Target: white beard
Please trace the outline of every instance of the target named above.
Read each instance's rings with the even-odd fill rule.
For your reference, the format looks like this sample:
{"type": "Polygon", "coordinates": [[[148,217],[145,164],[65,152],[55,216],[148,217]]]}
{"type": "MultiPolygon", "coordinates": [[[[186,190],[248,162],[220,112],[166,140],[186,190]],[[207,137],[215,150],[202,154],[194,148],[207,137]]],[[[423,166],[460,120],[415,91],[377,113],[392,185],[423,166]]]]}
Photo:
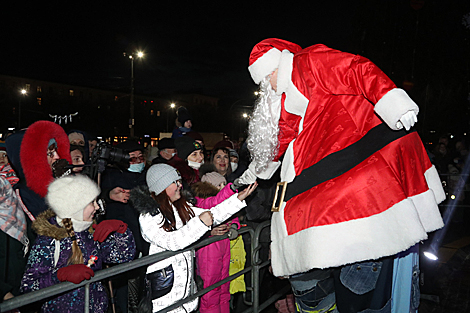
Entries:
{"type": "Polygon", "coordinates": [[[248,150],[250,151],[255,168],[257,173],[264,171],[277,154],[279,148],[278,135],[279,129],[278,125],[281,111],[281,96],[276,95],[270,84],[268,75],[260,84],[260,97],[255,104],[255,107],[249,123],[247,143],[248,150]]]}

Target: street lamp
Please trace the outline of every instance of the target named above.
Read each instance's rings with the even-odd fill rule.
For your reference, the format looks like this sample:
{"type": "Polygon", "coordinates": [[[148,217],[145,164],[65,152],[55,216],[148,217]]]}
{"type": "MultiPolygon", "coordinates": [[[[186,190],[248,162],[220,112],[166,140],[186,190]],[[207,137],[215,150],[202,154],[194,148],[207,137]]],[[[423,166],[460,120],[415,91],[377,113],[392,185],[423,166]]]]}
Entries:
{"type": "MultiPolygon", "coordinates": [[[[166,129],[168,133],[169,131],[169,114],[170,110],[168,110],[167,113],[167,125],[166,129]]],[[[176,104],[175,103],[171,103],[170,105],[170,109],[174,109],[176,106],[176,104]]]]}
{"type": "Polygon", "coordinates": [[[21,128],[21,101],[22,97],[24,98],[27,92],[25,89],[22,89],[20,92],[22,96],[19,97],[18,115],[18,130],[22,129],[21,128]]]}
{"type": "Polygon", "coordinates": [[[127,54],[125,51],[123,54],[124,56],[128,56],[131,61],[131,85],[130,90],[131,88],[130,99],[130,116],[129,123],[130,133],[130,137],[134,137],[134,61],[135,57],[141,58],[144,56],[143,52],[139,51],[134,54],[127,54]]]}

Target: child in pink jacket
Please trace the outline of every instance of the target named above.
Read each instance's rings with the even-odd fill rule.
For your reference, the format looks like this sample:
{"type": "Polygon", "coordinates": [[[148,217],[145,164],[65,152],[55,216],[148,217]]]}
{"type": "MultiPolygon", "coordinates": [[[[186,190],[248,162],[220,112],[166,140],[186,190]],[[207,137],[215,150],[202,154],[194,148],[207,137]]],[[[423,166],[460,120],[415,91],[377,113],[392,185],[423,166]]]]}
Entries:
{"type": "MultiPolygon", "coordinates": [[[[230,256],[230,239],[224,239],[199,249],[196,253],[197,273],[202,279],[204,283],[204,288],[228,277],[229,276],[230,256]]],[[[196,206],[201,208],[208,209],[218,204],[233,195],[236,191],[232,190],[232,183],[226,185],[226,181],[224,177],[216,172],[210,172],[201,177],[201,182],[196,183],[191,186],[197,201],[196,206]]],[[[223,285],[210,291],[202,296],[199,310],[202,313],[230,313],[230,281],[223,285]]],[[[222,235],[229,231],[231,224],[237,224],[237,229],[241,227],[237,217],[226,224],[222,224],[216,227],[211,231],[211,235],[222,235]]]]}

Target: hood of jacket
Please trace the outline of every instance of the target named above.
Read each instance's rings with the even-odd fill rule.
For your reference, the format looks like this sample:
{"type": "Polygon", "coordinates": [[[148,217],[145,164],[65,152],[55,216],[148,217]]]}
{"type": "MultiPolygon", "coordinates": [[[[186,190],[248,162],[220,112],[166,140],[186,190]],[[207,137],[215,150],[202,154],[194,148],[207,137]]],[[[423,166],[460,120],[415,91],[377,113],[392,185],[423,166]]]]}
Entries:
{"type": "Polygon", "coordinates": [[[50,167],[48,163],[46,155],[50,139],[54,138],[57,143],[57,151],[61,159],[66,159],[71,165],[70,148],[68,137],[63,128],[57,124],[49,121],[39,121],[34,123],[26,130],[22,139],[20,150],[20,161],[26,183],[29,188],[43,198],[47,195],[47,188],[54,178],[50,167]]]}
{"type": "Polygon", "coordinates": [[[134,188],[130,191],[130,197],[129,199],[133,206],[139,214],[144,214],[149,213],[153,216],[160,213],[158,204],[151,196],[150,191],[147,185],[141,185],[134,188]]]}
{"type": "Polygon", "coordinates": [[[60,240],[69,236],[65,228],[61,227],[56,223],[51,223],[51,219],[57,215],[50,209],[39,214],[36,219],[32,224],[32,229],[39,235],[50,237],[54,239],[60,240]]]}
{"type": "Polygon", "coordinates": [[[218,194],[219,190],[213,185],[207,182],[197,182],[192,185],[191,188],[193,192],[194,196],[201,198],[206,198],[210,197],[215,196],[218,194]]]}

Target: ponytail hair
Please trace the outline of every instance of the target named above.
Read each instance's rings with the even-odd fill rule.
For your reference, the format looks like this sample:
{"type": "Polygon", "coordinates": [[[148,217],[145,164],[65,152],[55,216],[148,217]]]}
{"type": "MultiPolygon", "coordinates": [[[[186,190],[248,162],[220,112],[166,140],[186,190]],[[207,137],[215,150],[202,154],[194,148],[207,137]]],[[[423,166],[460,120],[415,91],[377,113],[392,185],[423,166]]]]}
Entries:
{"type": "Polygon", "coordinates": [[[84,264],[84,260],[82,252],[79,246],[78,247],[77,239],[75,233],[73,229],[73,224],[70,218],[63,218],[62,222],[68,234],[72,241],[72,247],[71,254],[67,262],[67,265],[76,264],[84,264]]]}

